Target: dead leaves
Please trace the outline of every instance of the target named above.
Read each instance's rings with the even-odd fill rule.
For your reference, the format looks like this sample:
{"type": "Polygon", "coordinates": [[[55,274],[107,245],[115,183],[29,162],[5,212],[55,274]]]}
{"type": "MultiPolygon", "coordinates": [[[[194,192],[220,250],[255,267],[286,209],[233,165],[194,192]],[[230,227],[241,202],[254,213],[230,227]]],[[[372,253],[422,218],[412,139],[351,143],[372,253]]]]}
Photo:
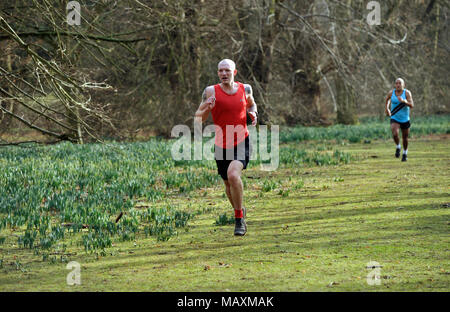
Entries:
{"type": "Polygon", "coordinates": [[[339,282],[335,282],[333,281],[331,282],[326,286],[329,287],[340,285],[340,283],[339,282]]]}
{"type": "MultiPolygon", "coordinates": [[[[220,261],[218,263],[218,267],[221,268],[229,268],[233,265],[231,263],[227,263],[220,261]]],[[[205,264],[203,268],[204,271],[208,271],[214,268],[211,265],[207,264],[205,264]]]]}
{"type": "Polygon", "coordinates": [[[230,264],[228,264],[223,262],[219,262],[219,267],[223,267],[228,268],[232,266],[231,262],[230,264]]]}

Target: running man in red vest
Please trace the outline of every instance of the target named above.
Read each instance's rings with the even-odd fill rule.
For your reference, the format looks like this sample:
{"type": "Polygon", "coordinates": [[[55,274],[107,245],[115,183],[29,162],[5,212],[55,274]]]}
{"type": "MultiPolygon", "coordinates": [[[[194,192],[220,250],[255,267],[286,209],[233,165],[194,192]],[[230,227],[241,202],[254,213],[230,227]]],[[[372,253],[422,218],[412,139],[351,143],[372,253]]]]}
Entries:
{"type": "Polygon", "coordinates": [[[243,206],[243,184],[241,178],[242,170],[246,169],[250,156],[250,152],[249,135],[246,123],[247,117],[246,113],[248,112],[252,121],[252,125],[255,126],[257,122],[257,108],[253,96],[251,85],[233,81],[237,73],[234,61],[228,59],[224,59],[218,63],[218,76],[221,82],[213,86],[208,86],[204,91],[202,97],[202,101],[195,115],[195,120],[201,122],[205,121],[211,112],[215,126],[215,158],[219,173],[224,182],[227,196],[234,209],[235,215],[235,228],[234,235],[242,236],[246,234],[247,228],[245,220],[246,210],[243,206]]]}

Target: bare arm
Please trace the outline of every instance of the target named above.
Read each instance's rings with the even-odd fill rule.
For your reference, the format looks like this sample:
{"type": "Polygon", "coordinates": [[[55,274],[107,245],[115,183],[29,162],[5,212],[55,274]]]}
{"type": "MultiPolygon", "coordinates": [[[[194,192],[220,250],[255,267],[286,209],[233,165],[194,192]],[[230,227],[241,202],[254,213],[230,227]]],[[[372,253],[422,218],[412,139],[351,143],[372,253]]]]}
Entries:
{"type": "Polygon", "coordinates": [[[195,114],[195,116],[194,120],[197,121],[203,122],[204,121],[208,118],[210,112],[214,106],[215,104],[215,99],[214,88],[210,86],[204,89],[202,96],[202,101],[200,105],[195,114]]]}
{"type": "Polygon", "coordinates": [[[246,95],[247,103],[247,111],[249,114],[252,120],[252,125],[255,126],[257,122],[257,108],[253,95],[252,87],[248,84],[245,84],[244,87],[246,95]]]}
{"type": "Polygon", "coordinates": [[[389,108],[390,104],[390,101],[392,94],[393,91],[391,90],[388,94],[386,98],[385,105],[385,112],[387,116],[391,116],[391,113],[389,108]]]}
{"type": "Polygon", "coordinates": [[[404,105],[410,106],[408,107],[412,108],[414,107],[414,103],[413,101],[411,92],[408,90],[406,90],[406,100],[401,101],[406,104],[404,105]]]}

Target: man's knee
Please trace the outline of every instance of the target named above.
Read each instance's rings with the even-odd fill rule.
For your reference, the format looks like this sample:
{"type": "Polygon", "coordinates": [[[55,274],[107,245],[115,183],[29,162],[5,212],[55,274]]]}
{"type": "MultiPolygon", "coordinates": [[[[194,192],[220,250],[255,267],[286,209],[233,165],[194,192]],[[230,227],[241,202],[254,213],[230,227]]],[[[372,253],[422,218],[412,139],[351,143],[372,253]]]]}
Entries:
{"type": "Polygon", "coordinates": [[[232,185],[236,185],[238,182],[239,184],[240,176],[237,170],[231,170],[227,173],[228,177],[228,184],[229,182],[230,186],[232,185]]]}
{"type": "Polygon", "coordinates": [[[242,171],[243,165],[240,161],[233,161],[228,168],[227,173],[228,178],[228,182],[233,186],[240,183],[240,176],[242,171]]]}

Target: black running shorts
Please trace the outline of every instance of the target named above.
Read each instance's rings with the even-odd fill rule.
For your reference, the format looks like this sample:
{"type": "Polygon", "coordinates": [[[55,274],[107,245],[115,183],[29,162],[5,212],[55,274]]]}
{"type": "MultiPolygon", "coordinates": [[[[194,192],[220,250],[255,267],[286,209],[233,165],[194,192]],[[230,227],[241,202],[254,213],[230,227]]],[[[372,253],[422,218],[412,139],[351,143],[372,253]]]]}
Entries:
{"type": "Polygon", "coordinates": [[[215,145],[214,148],[215,158],[218,169],[218,173],[222,178],[224,180],[228,180],[227,173],[228,168],[230,164],[233,160],[237,160],[243,163],[243,169],[247,169],[246,168],[249,162],[250,154],[251,153],[250,148],[249,136],[247,136],[244,142],[237,145],[232,149],[224,149],[220,147],[215,145]]]}
{"type": "Polygon", "coordinates": [[[391,119],[390,123],[393,124],[391,123],[395,123],[399,124],[401,129],[406,129],[410,128],[411,124],[410,125],[410,121],[404,122],[404,123],[396,121],[397,120],[391,119]]]}

